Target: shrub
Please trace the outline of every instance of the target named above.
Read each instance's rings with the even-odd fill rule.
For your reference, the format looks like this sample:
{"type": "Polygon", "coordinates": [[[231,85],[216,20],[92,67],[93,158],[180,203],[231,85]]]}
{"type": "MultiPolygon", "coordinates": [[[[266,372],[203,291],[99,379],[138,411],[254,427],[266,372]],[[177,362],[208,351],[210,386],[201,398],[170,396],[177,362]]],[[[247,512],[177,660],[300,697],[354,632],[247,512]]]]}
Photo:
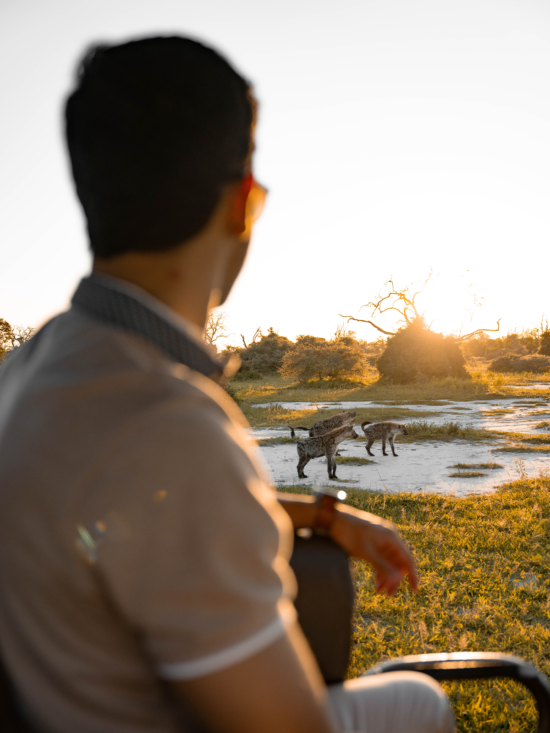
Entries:
{"type": "Polygon", "coordinates": [[[540,341],[540,345],[538,353],[541,355],[550,356],[550,330],[546,330],[541,334],[540,341]]]}
{"type": "Polygon", "coordinates": [[[265,376],[277,373],[283,362],[284,354],[294,345],[289,339],[276,333],[273,328],[269,328],[268,333],[262,336],[260,340],[250,344],[245,348],[229,348],[226,352],[237,353],[241,359],[241,366],[234,378],[238,380],[251,379],[260,379],[265,376]]]}
{"type": "Polygon", "coordinates": [[[496,338],[490,338],[487,334],[483,333],[461,344],[461,349],[466,358],[477,357],[481,357],[489,359],[494,359],[512,353],[523,355],[535,353],[539,347],[540,339],[540,329],[534,328],[535,329],[525,330],[519,333],[515,332],[496,338]]]}
{"type": "Polygon", "coordinates": [[[361,345],[354,339],[348,336],[333,339],[329,341],[318,337],[308,336],[299,336],[293,348],[286,352],[279,373],[285,377],[297,378],[301,382],[306,382],[313,379],[347,379],[361,377],[368,368],[367,360],[365,352],[361,345]]]}
{"type": "Polygon", "coordinates": [[[521,373],[525,372],[540,373],[547,371],[550,367],[550,357],[539,354],[533,354],[524,356],[520,356],[516,354],[510,354],[498,358],[492,361],[489,366],[490,370],[497,372],[504,372],[521,373]]]}
{"type": "Polygon", "coordinates": [[[377,361],[377,366],[381,375],[391,381],[397,383],[405,384],[429,378],[435,378],[454,377],[468,380],[470,376],[465,367],[465,359],[454,337],[450,336],[446,337],[427,328],[423,320],[419,318],[406,327],[401,329],[393,336],[388,339],[386,349],[377,361]]]}

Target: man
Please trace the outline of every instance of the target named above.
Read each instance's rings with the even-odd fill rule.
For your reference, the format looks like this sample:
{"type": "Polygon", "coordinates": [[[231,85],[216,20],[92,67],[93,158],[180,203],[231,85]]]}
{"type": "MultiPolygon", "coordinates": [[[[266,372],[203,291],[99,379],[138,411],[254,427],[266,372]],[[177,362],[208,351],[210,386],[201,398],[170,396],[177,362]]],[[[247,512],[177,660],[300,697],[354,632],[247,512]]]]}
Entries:
{"type": "Polygon", "coordinates": [[[147,39],[90,51],[81,65],[77,86],[66,105],[66,133],[76,188],[85,213],[94,261],[93,275],[80,283],[69,310],[50,321],[32,340],[7,359],[0,372],[0,553],[0,636],[3,658],[33,728],[51,733],[104,733],[191,730],[190,717],[213,733],[328,733],[332,731],[451,731],[453,723],[445,696],[436,684],[423,675],[396,675],[352,682],[326,690],[296,620],[292,604],[293,578],[287,564],[294,529],[324,523],[347,552],[373,563],[379,591],[394,592],[405,573],[417,584],[411,555],[388,522],[344,506],[322,515],[312,499],[286,496],[278,503],[242,427],[243,417],[217,384],[223,369],[200,339],[209,307],[224,301],[242,266],[263,193],[251,174],[255,104],[249,86],[217,53],[196,42],[176,37],[147,39]]]}

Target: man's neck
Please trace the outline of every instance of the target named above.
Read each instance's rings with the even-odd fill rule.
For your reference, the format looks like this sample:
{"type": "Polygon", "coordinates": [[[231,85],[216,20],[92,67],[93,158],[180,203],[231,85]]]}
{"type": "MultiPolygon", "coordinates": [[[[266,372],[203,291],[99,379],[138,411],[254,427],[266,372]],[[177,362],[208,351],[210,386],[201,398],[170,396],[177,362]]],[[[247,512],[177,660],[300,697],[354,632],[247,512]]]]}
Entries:
{"type": "Polygon", "coordinates": [[[202,330],[205,324],[212,290],[212,277],[208,267],[200,266],[201,263],[185,263],[171,251],[164,253],[128,253],[109,259],[95,259],[93,270],[97,274],[109,276],[136,286],[167,306],[176,313],[202,330]]]}

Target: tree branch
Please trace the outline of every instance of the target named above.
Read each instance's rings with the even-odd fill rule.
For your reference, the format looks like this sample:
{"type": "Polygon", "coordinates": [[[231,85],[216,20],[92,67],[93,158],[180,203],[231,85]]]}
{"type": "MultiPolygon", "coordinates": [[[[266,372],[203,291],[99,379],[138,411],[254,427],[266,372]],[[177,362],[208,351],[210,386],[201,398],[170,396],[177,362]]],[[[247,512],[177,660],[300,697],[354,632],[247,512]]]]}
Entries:
{"type": "Polygon", "coordinates": [[[456,339],[457,343],[460,343],[467,340],[471,338],[479,333],[483,333],[487,331],[492,332],[498,332],[500,329],[500,323],[501,319],[497,319],[497,329],[482,328],[470,333],[456,339]]]}
{"type": "Polygon", "coordinates": [[[340,317],[348,319],[347,323],[351,320],[358,322],[367,323],[371,325],[380,332],[385,334],[389,336],[393,336],[397,332],[390,332],[385,330],[378,326],[370,320],[359,319],[352,316],[350,316],[339,314],[340,317]]]}

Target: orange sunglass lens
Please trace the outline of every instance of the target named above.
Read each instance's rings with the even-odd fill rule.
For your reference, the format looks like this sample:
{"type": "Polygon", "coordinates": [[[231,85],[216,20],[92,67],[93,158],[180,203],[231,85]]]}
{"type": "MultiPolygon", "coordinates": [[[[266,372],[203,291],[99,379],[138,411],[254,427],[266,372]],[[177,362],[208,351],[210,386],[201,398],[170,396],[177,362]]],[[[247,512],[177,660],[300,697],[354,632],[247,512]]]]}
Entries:
{"type": "Polygon", "coordinates": [[[262,213],[265,203],[267,192],[265,188],[258,183],[254,182],[248,196],[246,206],[246,217],[248,221],[253,222],[257,220],[262,213]]]}

